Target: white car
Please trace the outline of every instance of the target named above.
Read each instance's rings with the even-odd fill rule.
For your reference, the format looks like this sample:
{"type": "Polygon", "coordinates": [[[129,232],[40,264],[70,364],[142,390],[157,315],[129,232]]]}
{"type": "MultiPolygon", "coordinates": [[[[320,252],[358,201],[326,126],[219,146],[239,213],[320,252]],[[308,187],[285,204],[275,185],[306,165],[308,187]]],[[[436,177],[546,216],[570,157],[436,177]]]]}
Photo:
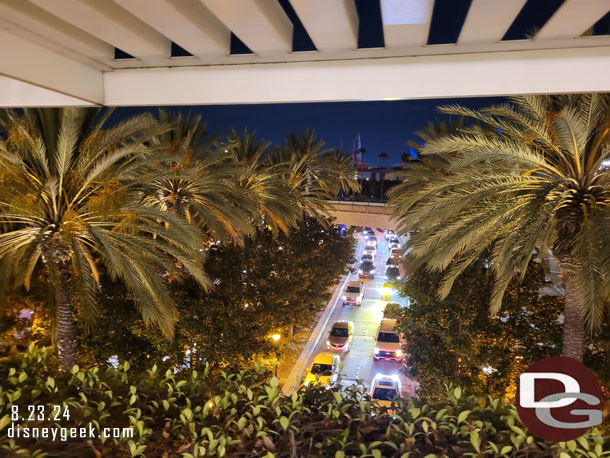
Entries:
{"type": "Polygon", "coordinates": [[[377,333],[374,351],[374,360],[377,361],[381,359],[397,361],[401,362],[403,358],[402,341],[401,337],[397,329],[397,321],[394,319],[382,319],[377,333]]]}
{"type": "Polygon", "coordinates": [[[395,231],[391,230],[387,230],[384,232],[384,236],[386,240],[389,240],[396,237],[396,235],[395,231]]]}
{"type": "Polygon", "coordinates": [[[343,296],[343,305],[361,305],[362,300],[364,291],[364,282],[352,281],[348,283],[348,284],[343,296]]]}
{"type": "Polygon", "coordinates": [[[375,376],[371,384],[371,388],[369,393],[372,400],[377,402],[378,405],[388,407],[391,405],[391,401],[396,397],[400,397],[402,389],[400,380],[397,375],[386,375],[378,373],[375,376]]]}
{"type": "Polygon", "coordinates": [[[340,365],[340,359],[338,355],[328,352],[324,352],[317,354],[311,366],[308,369],[305,377],[304,384],[306,386],[313,383],[317,383],[325,385],[329,388],[336,383],[339,375],[340,365]]]}

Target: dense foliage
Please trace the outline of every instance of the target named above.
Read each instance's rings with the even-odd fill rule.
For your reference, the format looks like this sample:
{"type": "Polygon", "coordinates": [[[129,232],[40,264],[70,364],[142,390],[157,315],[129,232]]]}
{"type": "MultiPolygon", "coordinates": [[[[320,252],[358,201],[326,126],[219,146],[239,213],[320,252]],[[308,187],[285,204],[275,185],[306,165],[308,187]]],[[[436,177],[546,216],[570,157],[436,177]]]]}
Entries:
{"type": "MultiPolygon", "coordinates": [[[[489,315],[488,308],[493,286],[493,277],[489,271],[487,259],[482,258],[466,269],[456,281],[456,287],[448,297],[442,300],[436,295],[443,275],[422,269],[411,275],[401,288],[402,294],[410,296],[410,307],[400,310],[399,325],[406,338],[406,352],[410,355],[406,373],[420,383],[420,395],[433,397],[443,393],[445,383],[457,384],[478,395],[513,396],[518,375],[527,367],[542,358],[560,354],[561,342],[561,313],[563,298],[541,294],[543,287],[548,287],[542,266],[538,263],[529,263],[523,282],[510,282],[504,297],[502,311],[496,318],[489,315]]],[[[595,372],[606,387],[610,381],[606,376],[607,354],[602,340],[596,340],[588,346],[586,361],[595,372]]]]}
{"type": "Polygon", "coordinates": [[[280,391],[277,379],[264,382],[265,375],[259,370],[215,374],[206,366],[176,374],[152,366],[142,377],[134,374],[127,363],[118,369],[95,367],[85,370],[75,367],[68,373],[58,373],[46,365],[47,352],[33,347],[12,366],[0,365],[0,453],[11,456],[50,457],[59,456],[100,457],[269,457],[402,457],[449,456],[561,457],[586,456],[593,458],[610,455],[610,446],[599,430],[593,429],[577,440],[555,444],[545,443],[528,433],[519,420],[515,408],[496,399],[466,396],[460,388],[449,389],[441,399],[430,403],[414,400],[396,399],[389,409],[373,404],[360,386],[328,390],[312,386],[285,397],[280,391]],[[18,425],[30,427],[90,428],[103,434],[105,428],[130,428],[133,437],[60,440],[59,432],[56,439],[9,438],[9,432],[14,435],[18,425]],[[55,421],[20,421],[21,417],[28,415],[27,405],[42,406],[49,415],[55,405],[68,409],[70,418],[61,416],[55,421]],[[18,420],[10,420],[14,411],[18,420]]]}
{"type": "Polygon", "coordinates": [[[167,340],[156,329],[147,327],[120,286],[115,284],[104,286],[99,297],[103,312],[94,333],[81,332],[81,347],[88,356],[89,363],[107,360],[110,355],[118,355],[121,361],[128,360],[132,362],[148,359],[161,365],[164,355],[172,355],[167,364],[183,363],[185,350],[189,350],[192,361],[206,361],[213,365],[250,366],[252,358],[275,353],[278,348],[269,338],[271,334],[281,332],[286,342],[291,326],[308,325],[330,298],[330,287],[344,274],[352,261],[354,241],[349,232],[342,235],[336,226],[325,227],[313,218],[306,219],[288,235],[280,233],[275,238],[269,229],[260,229],[245,240],[243,246],[226,244],[213,245],[209,248],[205,269],[213,280],[213,286],[207,292],[190,280],[172,286],[172,294],[177,305],[178,315],[173,340],[167,340]]]}

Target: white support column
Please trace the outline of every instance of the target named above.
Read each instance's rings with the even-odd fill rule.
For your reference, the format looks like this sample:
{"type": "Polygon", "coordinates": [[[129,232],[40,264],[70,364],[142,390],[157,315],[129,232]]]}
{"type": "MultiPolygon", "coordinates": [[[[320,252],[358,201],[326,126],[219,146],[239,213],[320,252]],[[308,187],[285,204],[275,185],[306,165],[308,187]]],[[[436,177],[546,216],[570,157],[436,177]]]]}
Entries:
{"type": "Polygon", "coordinates": [[[386,48],[390,48],[416,46],[423,46],[427,44],[428,35],[434,4],[433,0],[381,0],[381,7],[385,45],[386,48]]]}
{"type": "Polygon", "coordinates": [[[575,38],[580,36],[590,27],[610,10],[610,1],[606,0],[566,0],[535,36],[534,40],[541,40],[561,38],[575,38]]]}
{"type": "Polygon", "coordinates": [[[64,21],[42,9],[24,0],[0,0],[0,17],[15,24],[32,34],[39,35],[59,45],[95,60],[103,62],[113,59],[114,55],[114,50],[112,46],[105,42],[64,21]]]}
{"type": "Polygon", "coordinates": [[[485,43],[492,43],[500,41],[519,13],[527,0],[472,0],[468,13],[460,33],[458,44],[485,43]]]}
{"type": "Polygon", "coordinates": [[[291,4],[318,50],[324,52],[330,52],[356,49],[358,40],[358,16],[353,0],[291,0],[291,4]]]}
{"type": "Polygon", "coordinates": [[[101,1],[97,0],[28,0],[31,2],[77,27],[90,33],[110,44],[152,65],[170,56],[170,41],[125,10],[113,2],[108,0],[101,1]]]}
{"type": "Polygon", "coordinates": [[[211,58],[229,54],[230,32],[222,23],[197,0],[157,0],[153,1],[131,0],[113,0],[118,4],[153,28],[167,37],[189,52],[205,61],[211,58]]]}
{"type": "Polygon", "coordinates": [[[180,68],[149,70],[119,70],[105,74],[106,104],[111,105],[178,105],[347,101],[451,97],[495,96],[521,94],[583,92],[610,92],[610,46],[588,48],[474,53],[466,54],[348,60],[213,66],[198,68],[180,68]],[[578,79],[574,77],[574,68],[579,68],[578,79]]]}
{"type": "Polygon", "coordinates": [[[277,1],[259,0],[242,0],[238,2],[223,0],[200,0],[217,18],[255,53],[261,55],[283,54],[291,52],[293,27],[291,22],[277,1]]]}
{"type": "Polygon", "coordinates": [[[102,72],[85,64],[31,42],[19,36],[13,34],[4,28],[0,28],[0,43],[2,43],[3,54],[0,60],[0,74],[73,97],[97,104],[103,104],[104,98],[102,72]]]}

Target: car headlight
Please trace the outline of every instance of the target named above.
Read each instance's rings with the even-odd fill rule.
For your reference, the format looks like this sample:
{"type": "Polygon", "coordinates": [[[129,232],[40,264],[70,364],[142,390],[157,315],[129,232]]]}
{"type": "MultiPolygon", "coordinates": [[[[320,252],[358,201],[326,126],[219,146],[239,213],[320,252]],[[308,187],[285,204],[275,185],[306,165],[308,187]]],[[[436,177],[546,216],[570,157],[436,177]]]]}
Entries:
{"type": "Polygon", "coordinates": [[[375,347],[374,352],[375,354],[379,354],[380,350],[379,348],[375,347]]]}
{"type": "Polygon", "coordinates": [[[401,280],[401,277],[399,276],[396,277],[397,280],[401,280]]]}
{"type": "Polygon", "coordinates": [[[309,381],[305,381],[304,384],[304,386],[308,386],[309,385],[309,381]]]}
{"type": "Polygon", "coordinates": [[[400,349],[398,349],[395,353],[398,357],[403,355],[403,351],[400,349]]]}
{"type": "Polygon", "coordinates": [[[343,300],[347,300],[347,296],[345,295],[343,295],[343,300]]]}
{"type": "Polygon", "coordinates": [[[359,269],[359,274],[362,274],[363,272],[363,270],[361,269],[359,269]]]}
{"type": "Polygon", "coordinates": [[[328,340],[327,339],[326,345],[329,346],[331,345],[330,341],[328,340]]]}

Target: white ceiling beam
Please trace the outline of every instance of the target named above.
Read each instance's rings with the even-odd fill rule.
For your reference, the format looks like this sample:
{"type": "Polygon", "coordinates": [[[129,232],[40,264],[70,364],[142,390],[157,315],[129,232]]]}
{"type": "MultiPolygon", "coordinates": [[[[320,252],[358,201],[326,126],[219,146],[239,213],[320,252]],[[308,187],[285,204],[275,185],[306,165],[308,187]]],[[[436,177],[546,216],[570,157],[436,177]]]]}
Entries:
{"type": "Polygon", "coordinates": [[[319,52],[329,52],[357,49],[358,29],[359,22],[354,0],[291,0],[291,4],[319,52]]]}
{"type": "Polygon", "coordinates": [[[0,0],[0,17],[26,30],[30,33],[38,35],[54,42],[59,45],[95,60],[103,62],[114,58],[114,50],[112,46],[105,42],[64,21],[42,9],[24,0],[0,0]]]}
{"type": "Polygon", "coordinates": [[[527,0],[472,0],[469,10],[459,36],[457,44],[486,43],[493,43],[501,40],[519,13],[527,0]]]}
{"type": "Polygon", "coordinates": [[[575,38],[580,36],[610,10],[610,2],[607,0],[566,0],[535,36],[534,40],[541,40],[561,38],[575,38]]]}
{"type": "Polygon", "coordinates": [[[48,107],[71,106],[94,106],[94,104],[66,95],[46,89],[18,80],[2,76],[0,76],[0,107],[48,107]]]}
{"type": "Polygon", "coordinates": [[[2,57],[0,61],[0,74],[12,78],[96,104],[103,104],[104,100],[103,78],[102,71],[48,49],[14,34],[0,25],[0,43],[2,43],[2,57]]]}
{"type": "Polygon", "coordinates": [[[223,0],[200,0],[217,18],[255,53],[261,55],[284,54],[291,52],[292,48],[293,25],[277,1],[261,0],[242,0],[238,2],[223,0]]]}
{"type": "Polygon", "coordinates": [[[170,40],[160,34],[135,17],[127,11],[111,1],[89,0],[28,0],[31,2],[77,27],[122,50],[152,65],[160,58],[166,58],[170,56],[170,40]]]}
{"type": "Polygon", "coordinates": [[[197,0],[157,0],[153,1],[131,0],[113,0],[118,4],[150,26],[195,56],[200,57],[204,62],[212,58],[229,54],[230,36],[230,31],[210,12],[197,0]]]}
{"type": "Polygon", "coordinates": [[[386,48],[393,48],[415,46],[423,46],[427,44],[429,30],[434,4],[434,0],[381,0],[381,8],[383,25],[384,39],[386,48]]]}
{"type": "Polygon", "coordinates": [[[520,94],[583,92],[610,92],[610,58],[610,46],[593,48],[558,49],[370,59],[217,66],[147,70],[119,70],[105,74],[106,104],[113,106],[274,103],[380,100],[446,97],[500,96],[520,94]],[[574,68],[579,72],[575,78],[574,68]]]}

